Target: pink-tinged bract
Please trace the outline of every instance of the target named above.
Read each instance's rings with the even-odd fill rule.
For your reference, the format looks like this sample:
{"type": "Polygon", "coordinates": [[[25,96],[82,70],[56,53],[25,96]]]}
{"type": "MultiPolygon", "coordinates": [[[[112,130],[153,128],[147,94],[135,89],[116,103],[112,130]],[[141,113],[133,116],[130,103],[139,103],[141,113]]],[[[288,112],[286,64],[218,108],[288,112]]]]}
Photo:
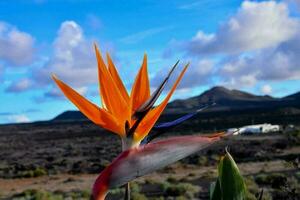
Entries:
{"type": "Polygon", "coordinates": [[[93,198],[99,200],[104,199],[109,189],[121,186],[137,178],[153,172],[179,160],[192,154],[202,149],[219,140],[223,133],[208,136],[208,137],[196,135],[192,136],[183,136],[173,137],[154,142],[124,151],[105,169],[104,169],[95,182],[93,188],[93,198]]]}

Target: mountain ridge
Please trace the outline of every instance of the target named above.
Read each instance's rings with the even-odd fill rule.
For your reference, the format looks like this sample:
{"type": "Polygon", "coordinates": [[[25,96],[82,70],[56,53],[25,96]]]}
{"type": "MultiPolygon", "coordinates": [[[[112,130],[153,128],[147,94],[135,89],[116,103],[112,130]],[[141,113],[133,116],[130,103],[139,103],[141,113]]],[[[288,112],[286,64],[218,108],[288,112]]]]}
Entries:
{"type": "MultiPolygon", "coordinates": [[[[175,100],[169,103],[164,113],[166,115],[170,114],[174,114],[187,113],[192,112],[208,104],[214,103],[216,105],[204,111],[212,113],[217,112],[225,112],[241,110],[247,110],[260,109],[264,110],[273,109],[279,109],[283,110],[287,109],[291,110],[300,108],[300,92],[294,93],[281,98],[277,98],[267,95],[256,95],[246,92],[239,90],[234,89],[230,89],[220,86],[216,86],[205,91],[201,94],[196,96],[185,99],[179,100],[175,100]]],[[[83,114],[78,111],[65,111],[57,116],[50,121],[63,121],[88,120],[83,114]]]]}

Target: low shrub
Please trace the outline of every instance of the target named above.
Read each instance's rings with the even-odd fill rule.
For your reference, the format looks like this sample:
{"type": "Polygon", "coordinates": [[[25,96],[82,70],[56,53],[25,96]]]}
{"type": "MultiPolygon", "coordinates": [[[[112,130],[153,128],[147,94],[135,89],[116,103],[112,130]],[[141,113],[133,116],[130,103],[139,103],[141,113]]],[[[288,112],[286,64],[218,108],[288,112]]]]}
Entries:
{"type": "Polygon", "coordinates": [[[38,167],[33,170],[28,170],[19,172],[19,175],[16,177],[23,178],[31,178],[36,177],[43,176],[48,174],[46,170],[46,169],[39,167],[38,167]]]}
{"type": "Polygon", "coordinates": [[[167,178],[167,181],[170,183],[177,183],[178,181],[175,177],[171,176],[167,178]]]}
{"type": "Polygon", "coordinates": [[[287,177],[283,174],[275,173],[271,174],[267,174],[269,175],[263,174],[258,175],[255,179],[256,183],[263,185],[269,185],[273,188],[277,189],[283,187],[281,186],[285,186],[287,181],[287,177]]]}
{"type": "Polygon", "coordinates": [[[33,172],[34,177],[43,176],[48,174],[46,170],[43,168],[40,167],[36,168],[33,172]]]}
{"type": "Polygon", "coordinates": [[[144,195],[140,193],[132,193],[131,196],[131,200],[147,200],[148,198],[144,195]]]}
{"type": "Polygon", "coordinates": [[[28,190],[26,190],[23,192],[12,197],[12,200],[62,200],[64,199],[63,195],[59,194],[56,194],[44,191],[32,189],[28,190]]]}
{"type": "Polygon", "coordinates": [[[260,174],[255,177],[255,182],[258,184],[263,185],[267,185],[268,183],[267,175],[265,174],[260,174]]]}
{"type": "Polygon", "coordinates": [[[186,195],[190,197],[195,195],[193,194],[198,191],[197,190],[196,187],[191,184],[187,183],[181,183],[179,184],[172,184],[168,187],[167,188],[165,194],[167,196],[171,196],[176,197],[180,196],[184,196],[186,195]]]}

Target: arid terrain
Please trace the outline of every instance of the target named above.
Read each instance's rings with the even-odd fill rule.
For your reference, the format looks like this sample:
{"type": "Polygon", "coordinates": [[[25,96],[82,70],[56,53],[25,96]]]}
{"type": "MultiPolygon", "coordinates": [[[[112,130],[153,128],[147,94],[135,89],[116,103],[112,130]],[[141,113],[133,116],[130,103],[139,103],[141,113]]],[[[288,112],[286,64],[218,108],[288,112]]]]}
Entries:
{"type": "MultiPolygon", "coordinates": [[[[88,122],[63,122],[65,123],[6,125],[0,126],[0,199],[89,199],[90,189],[97,175],[121,151],[119,137],[104,131],[98,127],[88,122]]],[[[300,132],[294,131],[258,135],[236,136],[223,140],[196,154],[154,173],[139,179],[132,184],[132,199],[208,199],[210,185],[215,179],[217,174],[216,170],[219,159],[224,153],[225,146],[227,147],[239,166],[240,170],[245,177],[246,182],[251,193],[248,199],[255,199],[255,195],[264,189],[264,199],[299,199],[300,183],[299,161],[300,157],[300,132]]],[[[108,199],[122,199],[123,188],[111,190],[108,199]]],[[[200,134],[196,132],[192,134],[200,134]]]]}

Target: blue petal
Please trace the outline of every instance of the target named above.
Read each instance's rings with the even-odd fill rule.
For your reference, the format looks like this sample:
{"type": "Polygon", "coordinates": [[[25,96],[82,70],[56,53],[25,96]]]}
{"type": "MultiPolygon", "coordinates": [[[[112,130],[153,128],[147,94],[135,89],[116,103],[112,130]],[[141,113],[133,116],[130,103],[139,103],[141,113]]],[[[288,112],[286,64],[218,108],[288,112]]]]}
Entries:
{"type": "Polygon", "coordinates": [[[179,118],[169,122],[160,123],[154,126],[153,129],[156,130],[170,128],[174,127],[180,124],[196,115],[200,112],[208,108],[209,107],[213,106],[215,104],[209,104],[211,105],[206,105],[203,107],[197,110],[196,112],[187,114],[179,118]]]}
{"type": "Polygon", "coordinates": [[[156,124],[153,128],[154,130],[161,129],[170,128],[175,126],[181,123],[182,123],[187,120],[191,118],[197,114],[197,112],[193,113],[191,113],[183,116],[173,121],[169,122],[161,123],[157,125],[156,124]]]}
{"type": "Polygon", "coordinates": [[[158,124],[153,127],[154,132],[152,132],[146,137],[145,137],[141,143],[141,145],[147,144],[148,143],[155,138],[161,135],[171,129],[196,115],[200,112],[216,104],[214,103],[210,103],[212,104],[208,104],[199,109],[195,112],[187,114],[179,118],[169,122],[161,123],[158,124]]]}

